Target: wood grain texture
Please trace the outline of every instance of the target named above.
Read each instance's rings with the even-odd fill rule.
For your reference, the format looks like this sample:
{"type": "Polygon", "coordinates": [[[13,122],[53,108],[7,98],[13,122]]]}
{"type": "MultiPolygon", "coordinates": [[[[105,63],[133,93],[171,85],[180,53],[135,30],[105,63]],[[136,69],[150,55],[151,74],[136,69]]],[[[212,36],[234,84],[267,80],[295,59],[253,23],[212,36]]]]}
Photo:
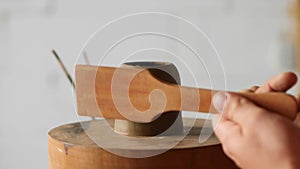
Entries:
{"type": "MultiPolygon", "coordinates": [[[[115,132],[121,134],[131,136],[154,136],[167,131],[169,135],[181,134],[183,131],[182,116],[180,111],[174,111],[174,112],[162,114],[159,118],[149,123],[140,123],[127,120],[123,120],[117,119],[115,121],[114,128],[115,132]]],[[[179,73],[174,65],[170,63],[164,62],[130,62],[122,65],[123,68],[137,68],[137,67],[146,69],[153,68],[157,69],[162,71],[153,71],[152,74],[160,79],[173,84],[180,84],[180,80],[179,73]]]]}
{"type": "MultiPolygon", "coordinates": [[[[161,71],[156,69],[128,68],[120,68],[104,67],[77,65],[75,73],[76,75],[77,114],[85,116],[95,116],[116,119],[125,119],[136,122],[148,123],[156,119],[162,113],[183,110],[198,112],[215,112],[211,103],[213,94],[217,92],[213,90],[180,86],[166,82],[154,76],[152,71],[161,71]]],[[[294,120],[297,113],[297,103],[294,97],[285,93],[273,92],[256,94],[254,93],[236,93],[251,100],[256,104],[273,112],[275,112],[294,120]]]]}
{"type": "MultiPolygon", "coordinates": [[[[197,120],[194,126],[186,137],[176,146],[172,149],[162,154],[156,156],[145,158],[132,158],[122,157],[108,152],[95,144],[87,135],[79,123],[76,123],[60,126],[50,131],[48,136],[49,164],[50,169],[115,169],[221,169],[233,169],[237,168],[233,162],[223,153],[221,145],[214,135],[206,142],[202,144],[198,143],[198,139],[204,120],[197,120]]],[[[115,138],[107,142],[114,142],[111,148],[127,151],[140,151],[142,152],[149,148],[154,151],[165,148],[164,147],[167,143],[160,145],[151,144],[155,139],[158,140],[162,138],[156,137],[144,137],[149,141],[144,144],[149,144],[149,147],[145,146],[134,146],[133,141],[129,144],[119,144],[120,140],[115,138]]],[[[105,120],[100,121],[92,121],[84,122],[82,126],[89,126],[94,131],[101,135],[105,133],[108,129],[104,127],[105,120]]],[[[178,136],[168,136],[170,140],[174,140],[178,136]]],[[[184,119],[185,121],[189,122],[193,119],[184,119]]],[[[133,137],[130,139],[139,139],[133,137]]],[[[115,135],[117,137],[121,136],[115,135]]]]}

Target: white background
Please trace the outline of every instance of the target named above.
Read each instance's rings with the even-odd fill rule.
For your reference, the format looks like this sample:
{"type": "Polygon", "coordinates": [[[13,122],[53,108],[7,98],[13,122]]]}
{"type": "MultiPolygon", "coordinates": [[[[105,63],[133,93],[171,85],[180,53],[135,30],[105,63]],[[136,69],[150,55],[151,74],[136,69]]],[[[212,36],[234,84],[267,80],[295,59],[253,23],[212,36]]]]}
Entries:
{"type": "Polygon", "coordinates": [[[89,36],[106,23],[121,16],[137,12],[153,11],[170,13],[186,18],[202,29],[213,42],[218,50],[225,69],[228,89],[238,90],[263,83],[267,79],[279,72],[293,69],[290,65],[293,61],[293,56],[290,50],[291,46],[285,35],[290,31],[290,20],[287,15],[290,1],[253,0],[192,0],[188,1],[172,0],[153,0],[149,1],[141,0],[117,1],[73,0],[0,0],[0,108],[0,168],[11,169],[27,168],[34,169],[47,168],[47,132],[53,127],[70,122],[77,122],[71,88],[69,84],[51,53],[52,48],[57,49],[68,69],[72,71],[80,50],[89,36]]]}

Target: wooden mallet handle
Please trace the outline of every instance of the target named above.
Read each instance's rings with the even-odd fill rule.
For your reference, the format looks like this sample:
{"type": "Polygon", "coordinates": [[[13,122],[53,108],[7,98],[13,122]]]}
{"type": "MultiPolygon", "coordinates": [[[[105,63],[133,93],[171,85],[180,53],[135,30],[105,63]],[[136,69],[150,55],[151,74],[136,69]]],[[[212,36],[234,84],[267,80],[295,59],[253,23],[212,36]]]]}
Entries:
{"type": "Polygon", "coordinates": [[[259,94],[249,93],[238,93],[238,94],[251,100],[256,104],[264,108],[273,112],[275,112],[292,120],[294,120],[297,114],[297,110],[298,108],[296,99],[292,96],[285,93],[277,92],[272,92],[268,93],[263,93],[259,94]]]}
{"type": "MultiPolygon", "coordinates": [[[[296,98],[288,94],[281,92],[256,93],[236,92],[228,92],[231,93],[237,94],[250,100],[256,104],[257,105],[270,111],[277,113],[290,119],[294,119],[296,117],[298,108],[296,98]]],[[[213,95],[220,91],[216,91],[204,89],[200,89],[184,87],[180,87],[182,94],[183,97],[182,102],[186,98],[191,98],[187,100],[190,100],[196,97],[194,93],[198,91],[199,96],[200,100],[200,105],[197,110],[193,109],[193,103],[184,102],[182,109],[189,111],[209,112],[211,111],[213,106],[211,106],[212,100],[213,95]]]]}

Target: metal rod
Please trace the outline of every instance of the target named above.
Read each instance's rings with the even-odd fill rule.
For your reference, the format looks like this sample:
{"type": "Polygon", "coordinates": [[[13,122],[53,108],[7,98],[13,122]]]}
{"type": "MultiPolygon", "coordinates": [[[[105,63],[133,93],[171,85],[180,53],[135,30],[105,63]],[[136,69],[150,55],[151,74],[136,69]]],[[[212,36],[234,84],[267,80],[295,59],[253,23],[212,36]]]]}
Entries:
{"type": "MultiPolygon", "coordinates": [[[[66,68],[64,64],[63,63],[55,50],[52,50],[52,52],[56,58],[64,72],[64,73],[73,87],[75,91],[75,89],[76,88],[74,82],[66,68]]],[[[85,55],[86,59],[85,61],[89,63],[86,53],[85,55]]],[[[92,120],[95,120],[95,117],[91,117],[92,120]]]]}
{"type": "Polygon", "coordinates": [[[64,73],[75,90],[75,86],[74,82],[66,68],[58,55],[55,50],[52,50],[52,52],[56,58],[64,72],[64,73]]]}
{"type": "Polygon", "coordinates": [[[90,65],[90,62],[86,51],[83,51],[83,56],[86,64],[90,65]]]}

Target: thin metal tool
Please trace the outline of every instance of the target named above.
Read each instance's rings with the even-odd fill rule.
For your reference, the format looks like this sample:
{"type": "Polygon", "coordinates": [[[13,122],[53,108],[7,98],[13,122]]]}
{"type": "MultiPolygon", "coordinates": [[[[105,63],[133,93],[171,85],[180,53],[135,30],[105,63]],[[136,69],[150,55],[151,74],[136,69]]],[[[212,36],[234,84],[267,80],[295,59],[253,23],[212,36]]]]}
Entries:
{"type": "Polygon", "coordinates": [[[83,51],[83,56],[86,64],[89,65],[90,65],[90,62],[86,51],[83,51]]]}
{"type": "MultiPolygon", "coordinates": [[[[75,91],[75,88],[76,90],[75,84],[72,78],[66,68],[64,64],[63,63],[55,50],[52,50],[52,52],[59,63],[64,72],[64,73],[73,87],[75,91]]],[[[86,63],[87,62],[89,63],[88,59],[86,54],[85,53],[86,57],[85,55],[86,59],[86,63]]],[[[95,120],[95,117],[91,117],[92,120],[95,120]]]]}
{"type": "Polygon", "coordinates": [[[55,50],[52,50],[52,52],[56,58],[64,72],[69,81],[75,90],[75,86],[74,82],[66,68],[58,55],[55,50]]]}

